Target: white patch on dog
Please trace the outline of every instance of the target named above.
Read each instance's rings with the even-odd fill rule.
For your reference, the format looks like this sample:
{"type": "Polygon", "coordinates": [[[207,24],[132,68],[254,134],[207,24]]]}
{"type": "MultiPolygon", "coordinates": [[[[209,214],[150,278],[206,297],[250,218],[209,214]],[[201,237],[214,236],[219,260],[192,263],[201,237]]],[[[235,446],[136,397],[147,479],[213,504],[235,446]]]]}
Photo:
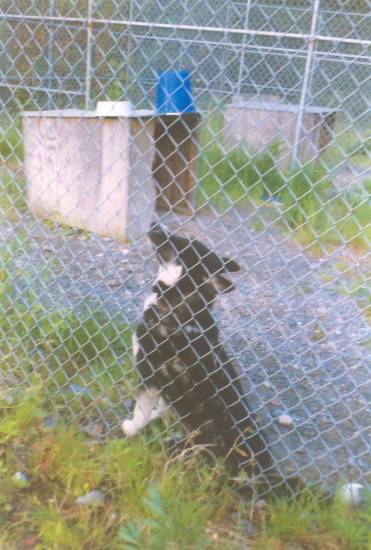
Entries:
{"type": "Polygon", "coordinates": [[[121,426],[124,433],[127,437],[135,435],[145,426],[151,421],[159,417],[163,414],[167,407],[165,400],[160,395],[157,389],[153,388],[152,389],[144,390],[139,393],[134,409],[132,420],[127,420],[123,421],[121,426]]]}
{"type": "Polygon", "coordinates": [[[166,264],[160,265],[159,271],[155,282],[162,282],[167,286],[171,286],[175,284],[180,278],[182,274],[182,266],[178,265],[174,261],[166,264]]]}
{"type": "Polygon", "coordinates": [[[163,363],[159,369],[159,370],[164,378],[170,379],[169,378],[169,371],[166,363],[163,363]]]}
{"type": "Polygon", "coordinates": [[[174,358],[171,363],[171,367],[178,373],[182,373],[185,369],[183,364],[179,358],[174,358]]]}
{"type": "Polygon", "coordinates": [[[200,330],[196,327],[193,325],[186,325],[185,328],[185,330],[188,334],[193,335],[200,334],[200,330]]]}
{"type": "Polygon", "coordinates": [[[134,358],[136,359],[139,351],[139,346],[137,337],[135,331],[132,336],[132,350],[134,358]]]}
{"type": "Polygon", "coordinates": [[[164,337],[167,337],[168,335],[167,331],[165,327],[162,326],[164,325],[159,324],[157,328],[158,328],[159,332],[160,335],[164,337]]]}
{"type": "Polygon", "coordinates": [[[145,300],[144,302],[143,311],[145,311],[152,305],[157,303],[158,295],[155,293],[151,293],[145,300]]]}

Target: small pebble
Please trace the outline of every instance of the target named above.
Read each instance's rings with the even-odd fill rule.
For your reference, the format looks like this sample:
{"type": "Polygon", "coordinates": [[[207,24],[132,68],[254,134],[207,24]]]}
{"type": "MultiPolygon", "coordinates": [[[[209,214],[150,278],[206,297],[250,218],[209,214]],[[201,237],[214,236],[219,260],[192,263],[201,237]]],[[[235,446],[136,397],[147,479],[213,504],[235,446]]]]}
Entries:
{"type": "Polygon", "coordinates": [[[272,405],[280,407],[278,406],[282,406],[283,402],[278,399],[274,399],[271,401],[272,405]]]}
{"type": "Polygon", "coordinates": [[[81,506],[102,505],[104,502],[106,497],[105,496],[101,491],[97,490],[93,490],[84,495],[80,496],[81,497],[76,498],[75,502],[79,505],[81,506]]]}
{"type": "Polygon", "coordinates": [[[29,483],[29,479],[28,478],[23,472],[18,471],[14,474],[13,478],[18,485],[19,483],[19,486],[24,486],[29,483]]]}
{"type": "Polygon", "coordinates": [[[278,421],[281,425],[286,426],[288,427],[293,425],[293,419],[290,415],[284,414],[283,414],[278,417],[278,421]]]}
{"type": "Polygon", "coordinates": [[[106,281],[106,285],[110,287],[115,287],[120,286],[120,282],[118,280],[114,279],[109,279],[106,281]]]}
{"type": "Polygon", "coordinates": [[[23,481],[27,482],[28,480],[27,476],[26,475],[19,471],[16,472],[14,477],[19,480],[22,481],[23,481]]]}

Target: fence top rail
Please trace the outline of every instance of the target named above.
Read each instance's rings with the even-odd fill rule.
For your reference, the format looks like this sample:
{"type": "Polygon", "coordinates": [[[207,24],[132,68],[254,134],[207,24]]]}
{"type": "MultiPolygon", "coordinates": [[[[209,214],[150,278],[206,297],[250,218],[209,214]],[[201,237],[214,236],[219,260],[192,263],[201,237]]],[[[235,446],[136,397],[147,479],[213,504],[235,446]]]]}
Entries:
{"type": "Polygon", "coordinates": [[[275,31],[266,31],[262,30],[224,27],[213,27],[197,25],[192,25],[165,23],[155,22],[98,18],[79,17],[57,16],[32,15],[24,14],[7,14],[0,11],[0,18],[45,21],[75,22],[85,25],[90,25],[94,24],[103,25],[118,25],[130,27],[161,28],[176,31],[180,30],[194,32],[223,33],[242,35],[284,38],[301,39],[307,41],[312,41],[333,42],[371,46],[371,40],[336,36],[305,33],[295,33],[275,31]]]}

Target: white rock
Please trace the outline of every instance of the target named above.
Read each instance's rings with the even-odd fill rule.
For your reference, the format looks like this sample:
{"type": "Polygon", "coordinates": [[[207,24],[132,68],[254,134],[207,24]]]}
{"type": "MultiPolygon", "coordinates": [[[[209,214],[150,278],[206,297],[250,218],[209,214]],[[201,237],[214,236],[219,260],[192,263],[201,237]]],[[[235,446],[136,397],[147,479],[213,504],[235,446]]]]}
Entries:
{"type": "Polygon", "coordinates": [[[255,506],[258,510],[262,510],[262,509],[266,508],[267,504],[267,501],[263,499],[260,499],[256,501],[255,506]]]}
{"type": "Polygon", "coordinates": [[[348,483],[341,486],[338,492],[338,495],[340,499],[344,504],[354,506],[359,506],[362,501],[362,494],[365,490],[364,486],[358,483],[348,483]]]}
{"type": "Polygon", "coordinates": [[[292,426],[294,422],[292,417],[291,416],[286,414],[283,414],[278,417],[278,422],[282,425],[287,427],[292,426]]]}
{"type": "Polygon", "coordinates": [[[100,505],[104,503],[106,497],[105,496],[101,491],[97,490],[93,490],[84,495],[77,497],[75,501],[78,505],[83,506],[100,505]]]}
{"type": "Polygon", "coordinates": [[[18,482],[19,481],[26,483],[29,481],[26,475],[23,473],[19,471],[17,471],[14,476],[14,480],[15,478],[18,482]]]}

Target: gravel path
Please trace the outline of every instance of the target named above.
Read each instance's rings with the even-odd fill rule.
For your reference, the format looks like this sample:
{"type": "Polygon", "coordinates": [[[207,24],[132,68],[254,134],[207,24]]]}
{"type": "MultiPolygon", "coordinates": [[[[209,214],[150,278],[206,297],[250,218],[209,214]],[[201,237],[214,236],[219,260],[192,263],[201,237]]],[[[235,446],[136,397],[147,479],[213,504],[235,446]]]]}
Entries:
{"type": "MultiPolygon", "coordinates": [[[[371,472],[368,432],[370,421],[370,328],[362,309],[368,302],[365,282],[370,275],[370,258],[353,257],[349,250],[341,250],[324,258],[304,253],[301,247],[275,226],[265,227],[260,220],[271,220],[273,210],[266,209],[255,213],[235,210],[220,218],[205,210],[193,219],[181,220],[182,230],[194,235],[224,254],[228,254],[239,261],[243,268],[236,280],[236,292],[220,298],[216,313],[226,346],[242,373],[247,399],[265,430],[272,445],[272,449],[283,471],[300,471],[311,478],[329,481],[340,477],[364,481],[371,472]],[[289,426],[281,425],[277,418],[287,414],[289,426]]],[[[17,266],[28,271],[32,287],[40,301],[51,307],[80,307],[88,300],[90,304],[99,304],[112,314],[120,311],[129,323],[135,323],[140,316],[143,301],[156,271],[156,265],[146,238],[132,245],[81,233],[54,229],[41,222],[25,219],[18,223],[4,222],[0,227],[3,242],[13,236],[27,234],[27,246],[17,250],[17,266]],[[46,268],[49,272],[49,283],[41,274],[46,268]]],[[[178,227],[181,221],[169,218],[166,223],[178,227]]]]}

